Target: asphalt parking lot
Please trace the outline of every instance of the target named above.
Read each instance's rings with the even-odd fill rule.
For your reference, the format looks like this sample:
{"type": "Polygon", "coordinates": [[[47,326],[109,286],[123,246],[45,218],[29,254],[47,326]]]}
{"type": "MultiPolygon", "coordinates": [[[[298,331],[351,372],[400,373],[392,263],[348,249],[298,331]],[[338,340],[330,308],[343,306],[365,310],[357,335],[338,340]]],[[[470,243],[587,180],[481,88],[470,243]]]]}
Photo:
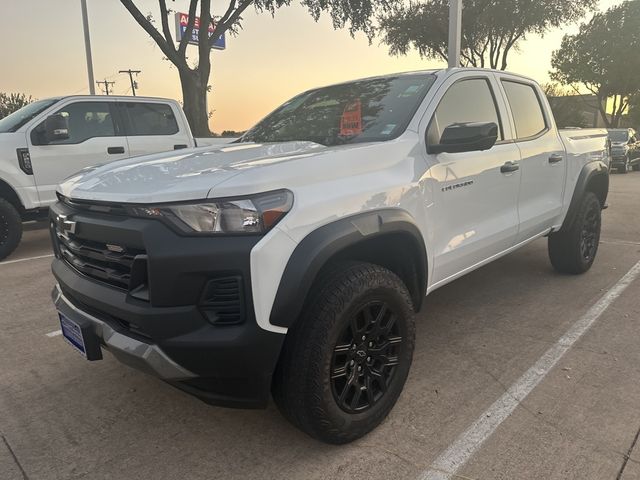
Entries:
{"type": "Polygon", "coordinates": [[[0,266],[0,479],[348,479],[408,479],[431,478],[489,479],[640,479],[640,348],[640,278],[625,276],[640,260],[640,172],[611,176],[610,208],[605,212],[601,247],[593,269],[583,277],[562,276],[553,272],[547,258],[545,239],[534,243],[433,293],[417,318],[417,341],[413,367],[403,394],[388,419],[370,435],[348,446],[336,447],[315,442],[288,424],[273,405],[265,411],[243,411],[210,407],[157,380],[118,363],[107,354],[102,362],[85,362],[55,332],[59,327],[49,295],[52,285],[48,232],[39,225],[30,225],[20,248],[0,266]],[[567,351],[540,376],[528,395],[511,395],[512,389],[548,351],[559,346],[567,351]],[[566,333],[586,319],[592,322],[581,337],[568,345],[566,333]],[[492,407],[505,395],[514,399],[512,412],[492,407]],[[441,466],[464,457],[454,477],[441,466]]]}

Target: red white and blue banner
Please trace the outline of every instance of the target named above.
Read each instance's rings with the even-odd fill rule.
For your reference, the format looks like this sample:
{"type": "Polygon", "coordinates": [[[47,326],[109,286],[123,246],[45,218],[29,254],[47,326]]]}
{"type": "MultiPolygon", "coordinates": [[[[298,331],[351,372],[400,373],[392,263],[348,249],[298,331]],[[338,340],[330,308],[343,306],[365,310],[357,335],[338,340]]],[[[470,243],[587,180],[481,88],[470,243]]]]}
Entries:
{"type": "MultiPolygon", "coordinates": [[[[185,36],[188,24],[189,18],[188,14],[179,12],[176,12],[176,38],[179,42],[185,36]]],[[[188,41],[189,44],[199,45],[199,27],[200,21],[199,17],[195,17],[194,26],[191,35],[191,37],[188,41]]],[[[212,44],[212,49],[224,50],[226,47],[226,43],[224,33],[212,44]]],[[[210,38],[214,31],[214,25],[212,21],[208,28],[208,36],[210,38]]]]}

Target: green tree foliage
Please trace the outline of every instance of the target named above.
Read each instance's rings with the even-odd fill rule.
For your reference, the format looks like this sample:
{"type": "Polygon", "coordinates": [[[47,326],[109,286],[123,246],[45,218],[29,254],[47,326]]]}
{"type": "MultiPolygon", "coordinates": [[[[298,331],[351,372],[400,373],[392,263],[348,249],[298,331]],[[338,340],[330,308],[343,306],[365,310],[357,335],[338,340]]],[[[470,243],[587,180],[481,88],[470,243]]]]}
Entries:
{"type": "MultiPolygon", "coordinates": [[[[464,0],[463,4],[462,35],[462,66],[485,67],[506,70],[508,63],[508,56],[528,34],[543,34],[550,29],[569,23],[577,21],[594,8],[597,0],[464,0]]],[[[383,40],[388,46],[392,54],[406,54],[412,49],[416,49],[423,58],[447,60],[449,0],[423,0],[422,2],[410,3],[398,2],[394,9],[380,18],[380,26],[383,36],[383,40]]]]}
{"type": "Polygon", "coordinates": [[[22,93],[6,93],[0,92],[0,118],[3,118],[25,106],[34,101],[33,98],[22,93]]]}
{"type": "MultiPolygon", "coordinates": [[[[235,35],[242,29],[242,15],[249,8],[253,8],[256,12],[274,15],[277,9],[290,4],[292,0],[225,0],[226,11],[222,16],[215,17],[211,11],[211,0],[190,0],[188,12],[189,16],[189,24],[183,39],[177,45],[172,35],[173,19],[168,18],[173,12],[168,8],[166,0],[158,0],[158,13],[160,28],[154,16],[150,14],[143,14],[133,0],[120,0],[122,4],[139,24],[151,37],[160,48],[166,58],[177,67],[181,82],[183,97],[183,107],[193,132],[197,136],[209,136],[206,94],[210,90],[209,79],[211,71],[210,50],[211,44],[224,33],[235,35]],[[187,57],[187,44],[193,30],[196,15],[200,17],[198,53],[195,65],[187,57]],[[209,40],[207,30],[213,19],[215,28],[209,40]]],[[[359,31],[365,32],[370,39],[375,32],[371,20],[375,15],[382,14],[388,10],[391,0],[300,0],[301,4],[307,8],[311,16],[317,21],[324,12],[330,15],[335,28],[347,28],[352,35],[359,31]]]]}
{"type": "Polygon", "coordinates": [[[578,33],[574,35],[565,35],[560,48],[553,53],[551,78],[567,85],[582,86],[601,100],[612,99],[611,118],[607,117],[604,106],[601,106],[601,113],[605,119],[608,127],[617,127],[629,104],[630,97],[640,92],[640,83],[638,79],[640,72],[640,0],[632,0],[613,7],[605,12],[595,14],[591,21],[581,25],[578,33]]]}

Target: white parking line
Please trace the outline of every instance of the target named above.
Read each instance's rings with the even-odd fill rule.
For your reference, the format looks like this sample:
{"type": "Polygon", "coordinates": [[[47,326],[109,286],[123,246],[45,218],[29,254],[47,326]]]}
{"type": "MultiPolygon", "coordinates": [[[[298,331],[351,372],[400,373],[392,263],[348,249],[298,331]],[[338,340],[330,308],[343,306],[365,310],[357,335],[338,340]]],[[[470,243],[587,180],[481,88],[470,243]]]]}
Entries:
{"type": "Polygon", "coordinates": [[[458,470],[465,465],[468,461],[501,424],[552,369],[577,340],[596,322],[603,313],[625,290],[640,274],[640,262],[638,262],[575,323],[570,328],[554,345],[545,352],[539,360],[496,401],[432,463],[431,467],[420,475],[420,480],[449,480],[453,478],[458,470]]]}
{"type": "Polygon", "coordinates": [[[62,334],[62,331],[60,330],[55,330],[57,331],[53,331],[46,334],[46,336],[52,338],[58,336],[62,334]]]}
{"type": "Polygon", "coordinates": [[[2,265],[6,265],[16,263],[40,259],[53,257],[55,255],[51,254],[47,254],[49,255],[45,255],[30,257],[19,259],[0,262],[0,266],[2,265]]]}

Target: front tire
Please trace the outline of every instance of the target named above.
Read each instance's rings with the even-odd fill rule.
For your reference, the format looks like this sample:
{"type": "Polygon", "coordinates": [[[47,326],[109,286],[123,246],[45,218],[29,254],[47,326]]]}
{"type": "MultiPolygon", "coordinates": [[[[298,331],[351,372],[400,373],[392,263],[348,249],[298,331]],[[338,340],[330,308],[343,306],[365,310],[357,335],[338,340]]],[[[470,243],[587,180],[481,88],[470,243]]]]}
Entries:
{"type": "Polygon", "coordinates": [[[383,421],[395,404],[404,386],[411,364],[415,338],[414,315],[412,303],[406,286],[395,274],[380,266],[363,263],[349,263],[344,266],[332,269],[315,283],[316,293],[295,325],[288,332],[280,362],[274,376],[273,395],[283,415],[299,428],[314,438],[333,444],[344,444],[364,436],[383,421]]]}
{"type": "Polygon", "coordinates": [[[2,260],[13,252],[20,242],[22,235],[22,220],[19,213],[13,205],[4,199],[0,198],[0,260],[2,260]]]}
{"type": "Polygon", "coordinates": [[[601,229],[601,213],[602,207],[599,200],[593,192],[587,192],[582,199],[578,212],[571,227],[551,234],[548,241],[548,250],[551,263],[558,272],[572,274],[582,274],[590,269],[595,259],[599,245],[601,229]]]}

